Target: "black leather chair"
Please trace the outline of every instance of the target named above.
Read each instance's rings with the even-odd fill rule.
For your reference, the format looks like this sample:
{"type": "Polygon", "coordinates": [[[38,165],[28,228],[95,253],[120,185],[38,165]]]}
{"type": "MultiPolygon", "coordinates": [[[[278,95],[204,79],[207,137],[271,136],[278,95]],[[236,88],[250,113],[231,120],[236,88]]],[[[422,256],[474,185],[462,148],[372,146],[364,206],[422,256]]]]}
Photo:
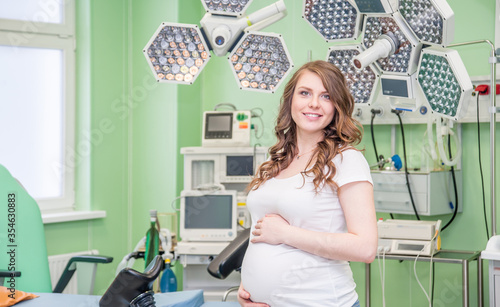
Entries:
{"type": "Polygon", "coordinates": [[[105,293],[99,301],[99,307],[151,307],[155,306],[155,303],[152,289],[153,283],[159,275],[163,268],[163,261],[161,256],[157,255],[151,262],[146,269],[144,273],[142,273],[130,268],[126,268],[121,270],[105,293]]]}

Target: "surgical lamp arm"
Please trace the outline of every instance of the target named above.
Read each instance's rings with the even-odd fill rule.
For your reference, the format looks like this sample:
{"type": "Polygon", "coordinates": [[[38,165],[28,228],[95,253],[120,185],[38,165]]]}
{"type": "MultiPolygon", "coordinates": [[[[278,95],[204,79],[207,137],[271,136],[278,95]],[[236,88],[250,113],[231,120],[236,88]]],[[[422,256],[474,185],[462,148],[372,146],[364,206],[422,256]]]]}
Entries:
{"type": "Polygon", "coordinates": [[[353,58],[353,65],[358,69],[363,69],[365,68],[377,60],[381,58],[385,58],[395,53],[399,48],[400,43],[398,39],[391,32],[387,32],[376,39],[371,47],[362,52],[353,58]]]}
{"type": "Polygon", "coordinates": [[[234,45],[237,39],[241,36],[243,31],[251,29],[252,30],[259,30],[283,18],[286,14],[286,9],[283,0],[281,0],[251,14],[247,17],[235,18],[207,13],[200,22],[202,28],[201,29],[208,41],[210,49],[218,56],[224,56],[234,45]]]}
{"type": "Polygon", "coordinates": [[[250,31],[257,31],[262,29],[284,18],[287,14],[287,10],[283,0],[280,0],[251,14],[247,17],[247,21],[250,26],[245,30],[250,31]]]}

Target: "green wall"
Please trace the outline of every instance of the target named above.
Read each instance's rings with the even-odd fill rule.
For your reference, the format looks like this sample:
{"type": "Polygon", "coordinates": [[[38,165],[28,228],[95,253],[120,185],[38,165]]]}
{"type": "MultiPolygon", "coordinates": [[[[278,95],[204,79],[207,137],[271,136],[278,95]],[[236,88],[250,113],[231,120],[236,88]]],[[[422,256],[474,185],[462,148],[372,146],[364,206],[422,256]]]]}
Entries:
{"type": "MultiPolygon", "coordinates": [[[[212,57],[200,76],[192,86],[164,84],[156,83],[141,51],[162,22],[198,23],[204,12],[200,0],[129,0],[77,1],[77,142],[84,131],[93,131],[92,154],[83,157],[77,167],[77,207],[107,211],[107,218],[89,221],[69,222],[45,225],[49,255],[97,248],[101,253],[115,257],[113,264],[100,266],[97,277],[95,294],[103,294],[113,279],[116,267],[124,255],[130,252],[147,229],[149,209],[156,209],[162,212],[173,212],[171,204],[182,189],[182,157],[179,153],[180,147],[201,145],[201,116],[203,111],[212,109],[218,103],[234,103],[239,109],[262,108],[265,126],[262,138],[252,140],[264,146],[271,146],[275,140],[272,131],[282,87],[274,95],[239,90],[225,57],[212,57]]],[[[486,244],[477,161],[477,132],[474,124],[463,124],[463,134],[464,210],[443,234],[443,247],[447,249],[466,250],[483,250],[486,244]]],[[[312,59],[325,59],[329,45],[300,17],[302,1],[285,0],[289,16],[264,30],[282,33],[296,68],[306,62],[310,53],[312,59]]],[[[494,20],[495,0],[448,0],[455,13],[455,42],[494,38],[494,20]]],[[[413,264],[388,261],[386,265],[386,296],[387,306],[409,305],[410,298],[415,306],[425,305],[425,298],[412,274],[413,264]]],[[[436,265],[435,306],[459,306],[461,297],[456,290],[461,278],[460,267],[451,265],[436,265]]],[[[470,75],[487,75],[489,50],[485,45],[458,48],[470,75]]],[[[419,155],[425,128],[421,125],[405,125],[408,156],[419,155]]],[[[488,124],[481,124],[482,157],[486,181],[486,195],[489,196],[489,147],[488,124]]],[[[382,306],[381,291],[377,261],[372,264],[372,306],[382,306]]],[[[390,125],[375,126],[379,152],[390,150],[390,125]]],[[[364,264],[352,263],[360,297],[364,298],[364,264]]],[[[373,164],[370,128],[365,126],[365,135],[361,147],[365,147],[368,161],[373,164]]],[[[427,263],[418,263],[417,268],[420,279],[426,288],[429,276],[427,263]]],[[[273,2],[268,0],[254,0],[249,9],[250,13],[273,2]]],[[[471,302],[473,307],[476,300],[475,282],[471,281],[471,302]]],[[[485,295],[487,300],[488,293],[486,273],[485,295]]],[[[440,216],[445,223],[450,216],[440,216]]],[[[397,144],[401,144],[398,128],[397,144]]],[[[475,277],[474,265],[470,276],[475,277]]],[[[397,152],[403,149],[398,145],[397,152]]]]}

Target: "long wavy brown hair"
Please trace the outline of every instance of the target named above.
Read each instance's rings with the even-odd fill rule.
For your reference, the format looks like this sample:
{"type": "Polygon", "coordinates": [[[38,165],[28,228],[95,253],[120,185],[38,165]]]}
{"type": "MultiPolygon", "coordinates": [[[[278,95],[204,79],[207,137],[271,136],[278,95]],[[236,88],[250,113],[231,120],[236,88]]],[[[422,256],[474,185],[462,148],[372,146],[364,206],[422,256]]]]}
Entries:
{"type": "Polygon", "coordinates": [[[342,73],[335,65],[325,61],[318,60],[305,64],[296,71],[286,85],[280,101],[280,106],[275,129],[275,134],[278,142],[269,149],[270,159],[262,164],[259,168],[256,175],[248,186],[248,190],[256,190],[269,179],[277,176],[280,172],[288,167],[298,153],[296,125],[292,118],[291,111],[292,100],[298,80],[305,71],[309,71],[318,75],[329,95],[334,108],[334,114],[331,123],[323,129],[324,139],[318,143],[308,164],[301,176],[314,176],[313,182],[317,193],[326,184],[333,189],[337,189],[337,184],[333,181],[336,171],[333,159],[336,155],[347,149],[352,147],[360,142],[362,137],[362,129],[358,122],[352,118],[354,107],[354,100],[347,87],[345,78],[342,73]],[[309,168],[315,156],[316,160],[312,168],[309,168]]]}

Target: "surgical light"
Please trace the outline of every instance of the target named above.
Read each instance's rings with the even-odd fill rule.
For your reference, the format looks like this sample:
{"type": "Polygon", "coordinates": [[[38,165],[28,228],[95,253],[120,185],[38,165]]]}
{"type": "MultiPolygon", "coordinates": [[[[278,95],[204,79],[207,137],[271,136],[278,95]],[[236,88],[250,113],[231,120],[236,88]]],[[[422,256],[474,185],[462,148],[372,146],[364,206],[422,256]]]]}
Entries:
{"type": "MultiPolygon", "coordinates": [[[[354,48],[348,45],[336,45],[329,48],[327,60],[340,68],[347,80],[350,91],[358,105],[369,104],[378,98],[377,93],[379,86],[383,95],[389,99],[390,107],[395,110],[415,111],[419,109],[422,115],[427,114],[427,106],[420,107],[426,101],[434,116],[428,116],[428,135],[431,140],[433,122],[436,121],[437,146],[440,153],[439,162],[451,167],[460,161],[461,154],[459,140],[443,119],[459,120],[466,112],[469,97],[472,91],[472,84],[457,51],[445,49],[453,39],[453,28],[454,14],[445,0],[353,0],[358,14],[363,21],[363,26],[361,32],[360,47],[354,48]],[[448,134],[454,137],[457,149],[456,158],[448,160],[448,155],[445,151],[443,139],[448,134]],[[366,70],[376,66],[376,70],[381,74],[376,78],[366,70]],[[362,79],[371,81],[369,83],[357,82],[362,79]],[[446,125],[441,127],[441,120],[446,125]]],[[[305,1],[303,16],[324,37],[338,19],[336,18],[342,11],[333,16],[327,10],[327,4],[342,2],[344,0],[334,0],[328,1],[305,1]],[[325,5],[318,9],[320,4],[325,5]]],[[[492,82],[494,85],[495,69],[493,64],[492,71],[492,82]]],[[[435,148],[435,142],[430,140],[431,148],[435,148]]],[[[491,63],[498,63],[497,59],[490,59],[491,63]]],[[[362,107],[357,114],[361,119],[362,107]]],[[[495,205],[493,201],[492,208],[493,216],[495,205]]],[[[493,115],[490,123],[495,123],[493,115]]],[[[357,36],[350,39],[356,40],[357,36]]]]}
{"type": "MultiPolygon", "coordinates": [[[[446,0],[304,0],[303,17],[310,24],[328,41],[341,40],[358,40],[357,30],[359,26],[358,20],[363,21],[360,33],[361,46],[345,45],[336,45],[329,48],[327,60],[337,65],[346,77],[351,92],[357,104],[371,104],[381,90],[383,95],[390,99],[391,108],[413,111],[420,107],[425,97],[417,85],[417,71],[423,50],[433,47],[443,48],[453,40],[454,15],[446,0]],[[350,35],[340,34],[348,29],[352,30],[350,35]]],[[[453,109],[452,105],[462,105],[450,101],[445,104],[441,94],[441,102],[434,104],[435,113],[446,114],[451,118],[460,117],[460,108],[456,109],[457,115],[451,110],[444,111],[445,108],[453,109]]],[[[431,92],[431,86],[436,79],[424,82],[426,91],[431,92]]],[[[450,69],[450,73],[468,75],[461,69],[450,69]]],[[[427,93],[425,100],[437,101],[427,93]]],[[[455,80],[463,78],[455,75],[455,80]]],[[[446,98],[451,99],[450,93],[446,98]]]]}
{"type": "MultiPolygon", "coordinates": [[[[395,12],[394,14],[382,16],[370,16],[366,18],[363,28],[363,35],[362,44],[366,49],[365,54],[375,53],[378,57],[375,61],[376,65],[380,67],[381,71],[399,74],[412,74],[417,69],[418,56],[422,45],[411,32],[399,13],[395,12]],[[394,52],[379,52],[382,44],[386,49],[391,42],[395,48],[394,52]]],[[[372,56],[370,60],[373,61],[376,56],[372,56]]]]}
{"type": "Polygon", "coordinates": [[[468,104],[468,97],[472,94],[473,87],[464,65],[456,50],[449,49],[425,48],[422,52],[418,69],[418,83],[424,94],[433,112],[437,113],[443,117],[456,120],[460,119],[466,111],[468,104]]]}
{"type": "Polygon", "coordinates": [[[192,84],[195,80],[210,58],[208,46],[202,38],[199,28],[194,25],[171,23],[162,23],[148,43],[146,47],[143,51],[150,67],[154,73],[158,82],[172,82],[184,84],[192,84]]]}
{"type": "Polygon", "coordinates": [[[249,31],[245,34],[228,58],[234,75],[241,89],[256,90],[275,92],[276,89],[290,71],[293,66],[287,49],[283,39],[280,35],[274,34],[249,31]]]}
{"type": "Polygon", "coordinates": [[[243,15],[248,6],[250,5],[253,0],[202,0],[202,3],[207,12],[213,14],[232,16],[239,16],[243,15]]]}
{"type": "Polygon", "coordinates": [[[360,45],[346,45],[342,46],[335,46],[328,49],[327,61],[336,65],[341,71],[345,77],[348,86],[356,104],[361,104],[370,105],[376,96],[378,88],[379,73],[376,67],[372,65],[367,66],[361,69],[357,69],[353,64],[353,58],[359,55],[362,50],[360,45]]]}
{"type": "Polygon", "coordinates": [[[453,12],[445,0],[399,0],[399,10],[401,14],[420,41],[426,44],[446,46],[453,41],[454,16],[453,12]]]}
{"type": "Polygon", "coordinates": [[[303,18],[322,36],[328,41],[337,41],[357,39],[359,35],[359,30],[361,23],[361,16],[354,2],[350,0],[339,0],[335,1],[325,0],[305,0],[303,6],[303,18]]]}
{"type": "MultiPolygon", "coordinates": [[[[245,33],[259,30],[270,25],[286,16],[286,8],[283,0],[278,1],[259,10],[247,16],[243,15],[246,9],[253,0],[201,0],[207,12],[200,22],[200,28],[196,25],[169,23],[162,23],[143,50],[149,65],[159,82],[170,82],[188,84],[192,84],[210,59],[210,51],[217,56],[225,56],[229,53],[235,54],[235,46],[241,46],[246,38],[245,33]]],[[[270,44],[270,48],[277,48],[277,52],[270,52],[270,59],[258,57],[258,52],[240,59],[241,65],[252,64],[252,69],[270,70],[268,74],[260,73],[250,73],[238,81],[242,88],[250,88],[267,92],[273,92],[286,74],[292,65],[284,42],[280,37],[279,44],[270,44]],[[259,64],[263,60],[267,60],[266,65],[259,64]],[[248,63],[242,63],[244,59],[248,59],[248,63]],[[259,66],[253,65],[252,61],[256,62],[259,66]]],[[[277,35],[270,33],[260,33],[257,37],[274,37],[277,35]]],[[[265,56],[269,53],[260,51],[265,56]]],[[[236,64],[231,63],[232,70],[236,64]]]]}
{"type": "Polygon", "coordinates": [[[219,56],[223,56],[227,54],[244,32],[246,30],[253,30],[257,31],[282,18],[286,15],[286,8],[283,0],[281,0],[251,14],[247,17],[238,17],[238,18],[216,14],[206,13],[200,22],[200,24],[210,46],[215,55],[219,56]]]}

